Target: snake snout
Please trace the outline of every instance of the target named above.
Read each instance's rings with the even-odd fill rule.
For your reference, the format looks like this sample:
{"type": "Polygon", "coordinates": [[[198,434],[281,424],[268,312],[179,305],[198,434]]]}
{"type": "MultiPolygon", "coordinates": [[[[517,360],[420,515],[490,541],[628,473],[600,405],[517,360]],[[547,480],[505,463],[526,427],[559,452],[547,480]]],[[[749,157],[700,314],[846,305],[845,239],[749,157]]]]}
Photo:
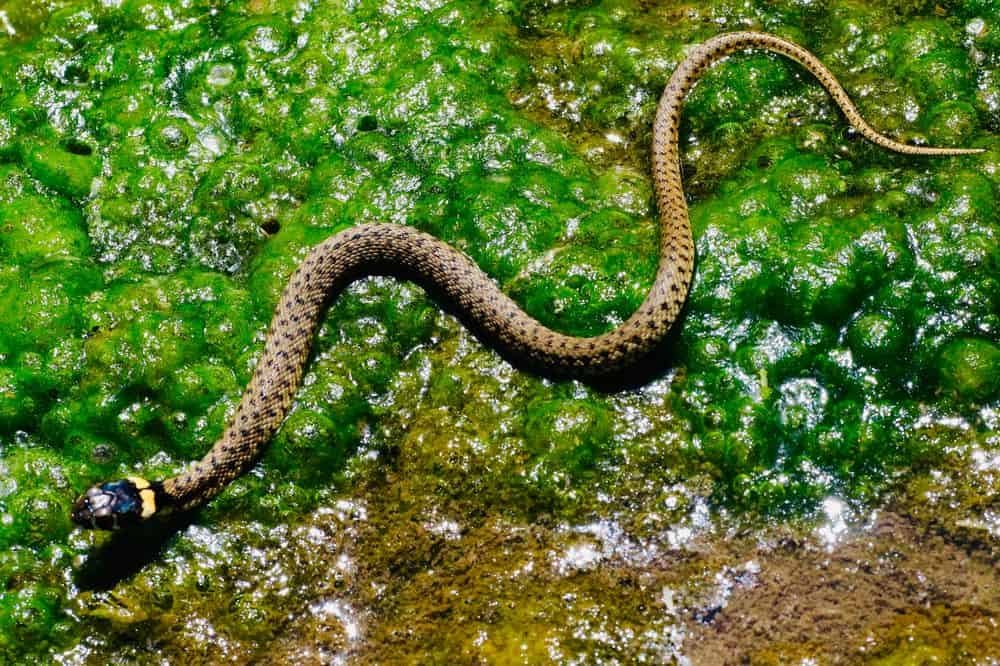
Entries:
{"type": "Polygon", "coordinates": [[[142,517],[142,500],[134,483],[129,480],[121,480],[91,487],[74,504],[71,514],[72,521],[80,527],[91,529],[114,530],[139,522],[142,517]]]}

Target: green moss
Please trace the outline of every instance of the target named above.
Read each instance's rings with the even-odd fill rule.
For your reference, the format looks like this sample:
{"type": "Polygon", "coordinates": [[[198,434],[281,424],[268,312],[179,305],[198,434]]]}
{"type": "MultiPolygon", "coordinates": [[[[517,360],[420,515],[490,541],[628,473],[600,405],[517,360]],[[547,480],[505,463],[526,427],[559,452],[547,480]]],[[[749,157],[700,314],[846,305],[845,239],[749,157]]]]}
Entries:
{"type": "Polygon", "coordinates": [[[606,458],[612,443],[612,422],[606,408],[596,405],[581,404],[576,401],[544,400],[529,406],[524,429],[527,449],[541,458],[540,463],[548,468],[546,475],[566,476],[573,478],[595,471],[595,467],[606,458]]]}
{"type": "Polygon", "coordinates": [[[289,416],[274,444],[279,460],[284,461],[289,472],[306,477],[303,481],[321,484],[331,471],[341,469],[358,436],[357,422],[351,420],[345,410],[340,410],[338,422],[319,411],[300,409],[289,416]],[[309,459],[313,462],[304,469],[301,463],[302,459],[309,459]]]}
{"type": "Polygon", "coordinates": [[[32,414],[36,411],[37,406],[33,398],[20,381],[15,371],[7,368],[0,368],[0,422],[6,430],[13,430],[30,422],[32,414]]]}
{"type": "Polygon", "coordinates": [[[851,348],[861,362],[868,365],[883,366],[897,362],[909,342],[909,337],[906,330],[896,318],[878,313],[861,316],[852,323],[848,331],[851,348]]]}
{"type": "Polygon", "coordinates": [[[940,49],[928,52],[900,69],[900,73],[913,87],[920,99],[928,103],[943,99],[968,99],[974,92],[974,78],[970,69],[966,52],[958,49],[940,49]]]}
{"type": "Polygon", "coordinates": [[[198,411],[206,409],[221,395],[234,394],[239,390],[235,375],[231,368],[213,362],[195,362],[178,368],[167,380],[162,395],[165,404],[178,409],[198,411]]]}
{"type": "Polygon", "coordinates": [[[708,498],[712,520],[809,515],[825,496],[873,502],[899,474],[936,465],[945,447],[914,424],[958,418],[983,442],[1000,393],[997,210],[998,52],[993,0],[950,3],[944,16],[929,2],[709,2],[705,3],[377,2],[62,0],[4,7],[18,35],[0,44],[0,541],[0,661],[52,660],[81,644],[96,661],[143,661],[151,644],[172,660],[263,659],[282,639],[336,646],[337,613],[361,590],[380,590],[370,607],[372,653],[391,661],[421,653],[435,659],[541,659],[558,651],[561,661],[660,661],[674,649],[650,638],[644,583],[593,588],[588,607],[563,608],[582,583],[572,575],[544,578],[493,608],[493,581],[512,577],[493,545],[471,554],[440,517],[511,536],[530,522],[558,533],[576,524],[628,524],[614,557],[676,538],[708,498]],[[73,495],[94,480],[136,472],[155,478],[173,474],[212,446],[253,370],[273,307],[296,265],[316,243],[356,223],[391,222],[416,226],[462,249],[536,318],[567,333],[594,336],[624,321],[644,299],[656,269],[657,227],[648,167],[650,123],[660,90],[688,47],[724,29],[776,31],[817,52],[843,82],[872,125],[905,141],[989,147],[982,157],[938,160],[891,155],[856,138],[816,84],[796,64],[762,53],[735,54],[706,74],[687,102],[682,129],[683,169],[699,258],[685,314],[650,372],[667,376],[625,392],[539,379],[480,345],[421,290],[386,279],[365,280],[334,300],[293,412],[259,467],[229,489],[114,592],[80,591],[80,577],[100,538],[71,532],[65,515],[73,495]],[[492,634],[484,644],[440,586],[456,583],[492,634]],[[522,624],[548,622],[551,640],[523,646],[522,624]],[[389,602],[409,583],[429,593],[389,602]],[[590,612],[608,625],[572,625],[590,612]]]}
{"type": "Polygon", "coordinates": [[[12,201],[6,202],[0,211],[0,248],[10,262],[25,263],[63,259],[76,259],[85,257],[89,254],[90,246],[84,225],[78,213],[67,206],[61,206],[39,195],[30,194],[18,197],[12,201]]]}
{"type": "Polygon", "coordinates": [[[970,103],[962,101],[952,101],[935,105],[929,120],[928,135],[935,145],[966,145],[978,125],[978,119],[976,110],[970,103]]]}
{"type": "Polygon", "coordinates": [[[42,654],[46,647],[54,647],[52,630],[61,614],[58,595],[52,590],[33,586],[26,586],[18,590],[5,592],[0,597],[0,649],[7,654],[27,653],[42,654]]]}
{"type": "Polygon", "coordinates": [[[41,183],[59,193],[75,199],[81,199],[90,193],[93,182],[99,172],[99,162],[89,153],[93,150],[84,144],[73,143],[66,147],[44,146],[33,147],[27,151],[24,160],[28,169],[41,183]]]}
{"type": "Polygon", "coordinates": [[[0,343],[12,352],[22,350],[33,350],[40,351],[54,348],[61,342],[80,334],[84,325],[79,311],[75,304],[87,296],[93,284],[94,271],[86,266],[56,263],[31,271],[24,271],[9,276],[6,284],[0,291],[0,308],[10,320],[20,323],[0,332],[0,343]]]}
{"type": "Polygon", "coordinates": [[[942,387],[946,390],[956,392],[960,398],[980,401],[994,398],[1000,391],[1000,347],[985,340],[973,339],[961,339],[949,344],[941,353],[941,377],[942,387]]]}

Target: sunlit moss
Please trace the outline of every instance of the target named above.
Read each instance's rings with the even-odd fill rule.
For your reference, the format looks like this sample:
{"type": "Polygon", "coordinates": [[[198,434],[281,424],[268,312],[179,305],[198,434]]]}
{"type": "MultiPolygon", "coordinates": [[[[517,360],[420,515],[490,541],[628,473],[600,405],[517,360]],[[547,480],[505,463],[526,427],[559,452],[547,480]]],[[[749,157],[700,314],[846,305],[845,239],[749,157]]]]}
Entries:
{"type": "MultiPolygon", "coordinates": [[[[986,438],[1000,389],[997,211],[1000,105],[996,3],[858,2],[371,2],[79,0],[5,7],[17,37],[0,43],[0,578],[0,661],[21,662],[85,646],[97,660],[141,660],[153,644],[174,658],[250,659],[310,622],[329,623],[334,646],[351,645],[331,603],[354,594],[373,603],[374,655],[420,654],[429,659],[661,659],[677,646],[664,638],[673,627],[635,579],[539,577],[497,602],[491,584],[518,566],[554,567],[543,543],[521,533],[526,522],[562,535],[574,521],[625,524],[653,551],[709,515],[802,517],[830,493],[871,502],[904,470],[934,467],[948,442],[928,422],[965,423],[973,440],[986,438]],[[334,302],[318,334],[316,350],[294,410],[259,468],[234,485],[113,593],[82,588],[98,537],[71,532],[66,513],[73,495],[91,481],[127,473],[173,475],[217,438],[253,369],[272,310],[292,270],[313,245],[354,223],[392,222],[419,227],[462,249],[533,315],[564,332],[591,336],[616,326],[643,300],[656,268],[656,225],[648,167],[649,126],[662,86],[688,46],[723,30],[764,29],[798,40],[830,64],[873,125],[909,142],[982,146],[985,156],[950,160],[898,157],[857,139],[816,84],[796,64],[763,53],[737,54],[708,72],[688,102],[682,130],[683,162],[698,253],[695,282],[682,321],[639,390],[615,391],[541,379],[486,350],[421,290],[386,279],[365,280],[334,302]],[[485,546],[466,560],[449,538],[496,524],[525,559],[514,564],[485,546]],[[367,561],[347,566],[337,554],[369,520],[379,527],[364,545],[367,561]],[[470,601],[449,626],[451,605],[431,572],[443,568],[470,601]],[[469,526],[427,516],[451,508],[469,526]],[[522,625],[545,627],[523,641],[522,625]]],[[[890,661],[936,657],[942,648],[932,641],[885,655],[890,661]]]]}

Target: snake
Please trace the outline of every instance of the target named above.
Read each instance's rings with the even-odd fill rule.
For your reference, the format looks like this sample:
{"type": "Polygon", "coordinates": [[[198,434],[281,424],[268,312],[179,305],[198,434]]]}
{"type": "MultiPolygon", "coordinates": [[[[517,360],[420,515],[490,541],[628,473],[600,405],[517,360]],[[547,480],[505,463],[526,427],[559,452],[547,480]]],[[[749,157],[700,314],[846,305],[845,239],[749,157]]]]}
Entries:
{"type": "Polygon", "coordinates": [[[659,261],[656,276],[642,304],[628,319],[609,332],[589,337],[570,336],[550,329],[524,311],[467,256],[441,240],[408,226],[385,223],[361,224],[342,231],[319,243],[297,266],[276,306],[263,350],[248,385],[222,435],[205,456],[174,477],[152,482],[136,476],[91,486],[72,506],[72,521],[83,528],[122,529],[170,512],[189,511],[205,504],[254,465],[291,408],[327,305],[353,281],[370,275],[388,275],[412,280],[436,296],[480,337],[504,355],[540,372],[582,381],[621,372],[648,356],[659,345],[682,312],[694,271],[695,250],[682,181],[679,140],[682,106],[693,86],[712,64],[740,50],[763,50],[782,55],[800,64],[820,82],[855,131],[880,147],[907,155],[957,156],[983,152],[973,148],[939,148],[901,143],[877,132],[863,118],[832,72],[807,49],[773,34],[747,31],[721,34],[691,48],[674,71],[660,97],[652,127],[651,171],[659,222],[659,261]]]}

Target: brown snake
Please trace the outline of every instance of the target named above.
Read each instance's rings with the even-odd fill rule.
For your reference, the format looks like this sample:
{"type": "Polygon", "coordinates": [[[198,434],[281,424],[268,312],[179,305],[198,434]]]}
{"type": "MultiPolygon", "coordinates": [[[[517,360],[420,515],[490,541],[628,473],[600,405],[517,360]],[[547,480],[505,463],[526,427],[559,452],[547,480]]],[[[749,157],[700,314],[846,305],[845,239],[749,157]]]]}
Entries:
{"type": "Polygon", "coordinates": [[[795,44],[766,33],[740,32],[720,35],[692,49],[673,74],[660,99],[652,131],[652,172],[660,223],[660,262],[654,283],[639,309],[616,329],[595,337],[572,337],[550,330],[526,313],[465,255],[436,238],[408,227],[389,224],[365,224],[341,232],[318,245],[296,269],[277,306],[262,355],[249,384],[225,432],[207,455],[180,475],[154,483],[135,477],[91,487],[74,505],[73,520],[81,526],[111,529],[133,524],[165,510],[189,510],[211,499],[253,465],[292,406],[325,304],[352,281],[373,274],[389,274],[411,278],[440,295],[477,332],[532,367],[565,377],[591,377],[618,372],[650,352],[663,338],[681,311],[694,270],[694,248],[680,171],[678,135],[682,103],[694,84],[711,64],[739,49],[764,49],[795,59],[819,80],[851,124],[867,139],[889,150],[912,155],[963,155],[982,151],[973,149],[919,147],[901,144],[878,133],[864,121],[835,77],[815,56],[795,44]]]}

